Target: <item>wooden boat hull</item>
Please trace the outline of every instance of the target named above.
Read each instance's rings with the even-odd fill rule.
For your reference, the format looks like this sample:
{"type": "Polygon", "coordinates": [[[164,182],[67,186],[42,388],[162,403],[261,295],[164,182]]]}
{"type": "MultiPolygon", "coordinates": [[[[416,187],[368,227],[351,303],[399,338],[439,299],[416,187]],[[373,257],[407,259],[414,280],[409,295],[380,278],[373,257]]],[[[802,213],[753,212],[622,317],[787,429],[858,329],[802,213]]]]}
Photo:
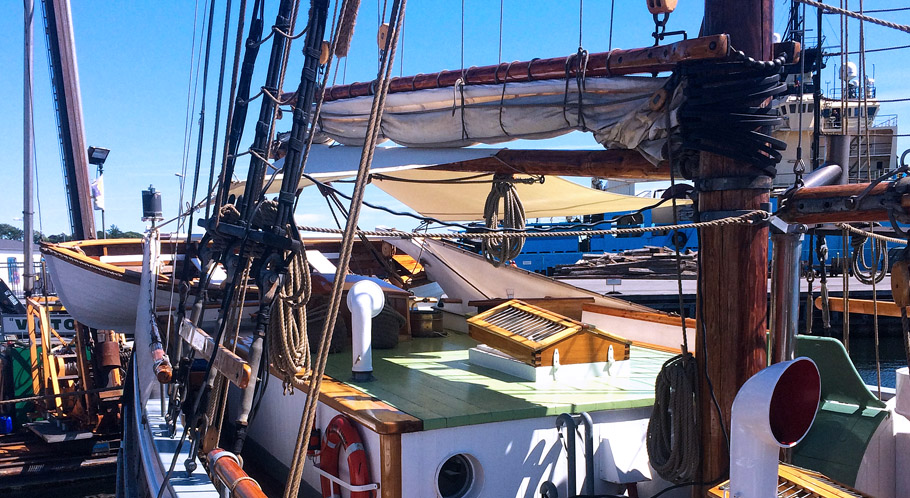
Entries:
{"type": "MultiPolygon", "coordinates": [[[[131,331],[136,323],[136,305],[139,295],[139,273],[127,267],[117,266],[88,255],[82,248],[101,250],[118,246],[126,250],[135,250],[136,258],[141,262],[141,240],[130,239],[126,242],[116,239],[108,241],[89,241],[59,244],[46,244],[41,247],[52,280],[62,302],[68,311],[78,322],[97,329],[131,331]]],[[[168,278],[159,278],[156,306],[173,306],[168,278]]]]}

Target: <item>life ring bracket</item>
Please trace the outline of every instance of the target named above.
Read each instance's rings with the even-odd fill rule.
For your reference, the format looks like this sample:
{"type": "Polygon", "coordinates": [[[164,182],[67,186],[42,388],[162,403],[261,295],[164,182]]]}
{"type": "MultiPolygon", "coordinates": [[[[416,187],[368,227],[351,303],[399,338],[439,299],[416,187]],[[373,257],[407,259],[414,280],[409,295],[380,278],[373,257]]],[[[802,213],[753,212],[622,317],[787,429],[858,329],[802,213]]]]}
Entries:
{"type": "Polygon", "coordinates": [[[318,467],[314,467],[316,472],[321,476],[326,478],[338,485],[347,489],[353,492],[364,492],[379,490],[379,484],[374,483],[363,485],[353,485],[330,473],[318,467]]]}

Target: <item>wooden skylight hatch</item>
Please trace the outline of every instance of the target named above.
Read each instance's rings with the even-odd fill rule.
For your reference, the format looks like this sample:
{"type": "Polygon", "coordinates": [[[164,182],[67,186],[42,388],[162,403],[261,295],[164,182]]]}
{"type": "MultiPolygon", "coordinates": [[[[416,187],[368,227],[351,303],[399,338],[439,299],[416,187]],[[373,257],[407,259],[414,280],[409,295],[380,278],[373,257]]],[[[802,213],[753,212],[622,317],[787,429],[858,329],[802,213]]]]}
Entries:
{"type": "Polygon", "coordinates": [[[518,300],[511,300],[468,319],[470,336],[476,340],[501,351],[524,363],[536,367],[554,365],[554,352],[560,364],[594,363],[608,361],[611,345],[613,350],[611,361],[620,361],[629,359],[630,341],[597,329],[591,326],[518,300]]]}

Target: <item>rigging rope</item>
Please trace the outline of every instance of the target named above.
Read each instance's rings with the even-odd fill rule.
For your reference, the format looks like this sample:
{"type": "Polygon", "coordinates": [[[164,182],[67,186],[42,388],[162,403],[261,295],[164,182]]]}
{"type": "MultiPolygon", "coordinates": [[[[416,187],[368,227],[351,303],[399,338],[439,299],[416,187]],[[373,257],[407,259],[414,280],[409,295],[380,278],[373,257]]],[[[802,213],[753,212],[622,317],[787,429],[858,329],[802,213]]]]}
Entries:
{"type": "MultiPolygon", "coordinates": [[[[310,437],[314,425],[320,390],[334,328],[341,302],[343,287],[351,257],[352,248],[362,201],[380,130],[380,125],[385,102],[389,87],[400,30],[404,17],[407,0],[393,0],[386,46],[380,58],[380,69],[377,75],[379,86],[372,103],[365,139],[349,213],[339,254],[337,268],[325,320],[323,326],[314,368],[303,413],[301,418],[288,479],[284,491],[283,498],[290,498],[298,495],[303,474],[305,443],[310,437]]],[[[342,10],[348,7],[347,0],[343,0],[342,10]]],[[[337,39],[337,32],[333,37],[333,45],[337,39]]]]}
{"type": "MultiPolygon", "coordinates": [[[[664,478],[677,484],[692,481],[696,476],[699,461],[700,447],[697,419],[697,364],[689,349],[686,326],[686,315],[683,301],[681,260],[679,244],[674,244],[677,278],[679,311],[682,333],[682,353],[668,361],[662,367],[655,385],[655,401],[647,432],[647,448],[651,466],[664,478]]],[[[671,138],[668,134],[667,140],[668,162],[671,166],[671,190],[676,187],[675,171],[670,143],[671,138]]],[[[674,224],[678,224],[677,198],[673,197],[674,224]]],[[[668,105],[665,114],[668,130],[671,117],[668,105]]],[[[679,232],[674,230],[674,241],[679,232]]]]}
{"type": "Polygon", "coordinates": [[[906,245],[908,244],[907,240],[883,235],[863,230],[852,226],[853,225],[839,223],[835,226],[840,229],[844,229],[855,234],[867,237],[886,242],[889,242],[902,245],[906,245]]]}
{"type": "MultiPolygon", "coordinates": [[[[491,190],[486,200],[484,210],[484,219],[487,229],[495,229],[500,226],[505,229],[516,230],[523,230],[525,226],[525,212],[513,183],[506,178],[501,177],[494,179],[491,190]],[[499,220],[499,211],[500,201],[502,201],[503,218],[499,220]]],[[[516,258],[520,254],[524,244],[524,238],[504,239],[483,239],[483,254],[485,259],[496,268],[516,258]]]]}
{"type": "Polygon", "coordinates": [[[800,3],[815,7],[825,11],[834,13],[868,22],[908,33],[910,33],[910,26],[896,23],[875,18],[844,9],[836,7],[812,0],[794,0],[800,3]]]}
{"type": "MultiPolygon", "coordinates": [[[[227,0],[225,10],[225,15],[223,32],[222,37],[222,49],[220,64],[216,105],[214,129],[213,134],[213,141],[211,149],[211,156],[207,195],[206,199],[210,201],[212,193],[217,152],[218,137],[220,122],[224,84],[224,80],[230,24],[232,0],[227,0]]],[[[206,202],[206,210],[205,219],[210,218],[210,202],[206,202]]]]}
{"type": "MultiPolygon", "coordinates": [[[[598,230],[559,231],[544,232],[530,231],[506,232],[456,233],[416,233],[397,230],[381,230],[377,231],[357,230],[356,234],[371,237],[382,237],[408,239],[418,238],[433,239],[461,239],[468,238],[475,239],[520,238],[565,237],[607,235],[638,235],[654,232],[664,232],[681,229],[693,229],[708,228],[731,225],[749,225],[762,222],[768,219],[770,215],[768,211],[755,210],[741,215],[700,222],[671,225],[664,225],[649,227],[639,227],[598,230]]],[[[307,226],[297,226],[300,231],[330,234],[341,234],[342,230],[330,228],[307,226]]]]}
{"type": "Polygon", "coordinates": [[[850,353],[850,297],[849,293],[850,275],[850,248],[848,234],[848,230],[842,228],[842,245],[844,252],[841,259],[841,263],[843,290],[843,308],[842,333],[843,331],[842,341],[848,354],[850,353]]]}

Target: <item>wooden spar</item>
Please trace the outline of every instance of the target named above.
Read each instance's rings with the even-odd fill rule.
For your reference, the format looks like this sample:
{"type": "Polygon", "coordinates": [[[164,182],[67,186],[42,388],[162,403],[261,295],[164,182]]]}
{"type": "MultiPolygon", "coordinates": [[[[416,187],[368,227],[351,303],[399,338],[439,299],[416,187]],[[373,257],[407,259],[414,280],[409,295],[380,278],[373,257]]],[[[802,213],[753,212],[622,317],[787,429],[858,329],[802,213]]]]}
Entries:
{"type": "MultiPolygon", "coordinates": [[[[765,350],[768,272],[768,229],[744,225],[729,225],[700,230],[699,238],[702,266],[699,271],[698,320],[700,328],[696,341],[696,351],[708,353],[696,356],[699,374],[698,418],[700,422],[702,453],[698,481],[709,482],[728,475],[729,457],[724,435],[729,433],[732,404],[739,389],[747,379],[766,366],[765,350]],[[720,408],[720,417],[714,403],[714,398],[720,408]]],[[[729,33],[731,45],[756,60],[771,59],[773,10],[773,0],[706,0],[703,28],[705,34],[729,33]]],[[[762,205],[770,200],[769,190],[726,190],[699,192],[700,212],[762,209],[762,205]]],[[[754,174],[751,165],[710,153],[701,152],[699,169],[701,178],[741,176],[754,174]]],[[[705,496],[708,488],[693,489],[693,495],[705,496]]]]}
{"type": "MultiPolygon", "coordinates": [[[[875,314],[873,300],[849,299],[849,313],[871,315],[875,314]]],[[[879,316],[901,317],[901,307],[891,301],[879,301],[877,305],[878,309],[879,316]]],[[[844,312],[844,298],[829,297],[829,311],[844,312]]],[[[822,309],[822,301],[821,297],[817,297],[814,302],[816,309],[822,309]]]]}
{"type": "Polygon", "coordinates": [[[465,172],[485,172],[501,174],[519,173],[533,175],[554,175],[656,180],[670,180],[669,164],[665,161],[656,166],[650,163],[637,151],[620,149],[598,150],[519,150],[503,149],[494,156],[443,164],[426,168],[430,170],[465,172]]]}
{"type": "MultiPolygon", "coordinates": [[[[671,71],[679,61],[725,58],[729,53],[729,38],[723,34],[686,40],[662,46],[610,51],[589,54],[584,74],[589,77],[613,76],[671,71]]],[[[577,54],[564,57],[519,61],[494,65],[442,71],[435,73],[393,78],[390,83],[389,93],[396,93],[454,86],[462,78],[467,85],[484,84],[500,84],[504,82],[524,82],[537,80],[575,78],[578,70],[577,54]]],[[[325,102],[342,99],[373,95],[376,83],[371,81],[339,85],[327,88],[324,98],[325,102]]],[[[291,92],[282,95],[282,102],[294,101],[295,94],[291,92]]]]}
{"type": "Polygon", "coordinates": [[[910,194],[900,194],[892,182],[882,182],[866,192],[870,185],[869,183],[802,188],[796,191],[779,213],[781,218],[790,223],[812,224],[816,223],[888,221],[888,207],[900,205],[905,211],[910,207],[910,194]]]}
{"type": "Polygon", "coordinates": [[[68,198],[73,236],[77,240],[97,238],[91,201],[88,158],[84,130],[81,97],[70,6],[69,1],[59,0],[44,2],[47,28],[46,32],[52,71],[52,78],[66,182],[66,194],[68,198]]]}

